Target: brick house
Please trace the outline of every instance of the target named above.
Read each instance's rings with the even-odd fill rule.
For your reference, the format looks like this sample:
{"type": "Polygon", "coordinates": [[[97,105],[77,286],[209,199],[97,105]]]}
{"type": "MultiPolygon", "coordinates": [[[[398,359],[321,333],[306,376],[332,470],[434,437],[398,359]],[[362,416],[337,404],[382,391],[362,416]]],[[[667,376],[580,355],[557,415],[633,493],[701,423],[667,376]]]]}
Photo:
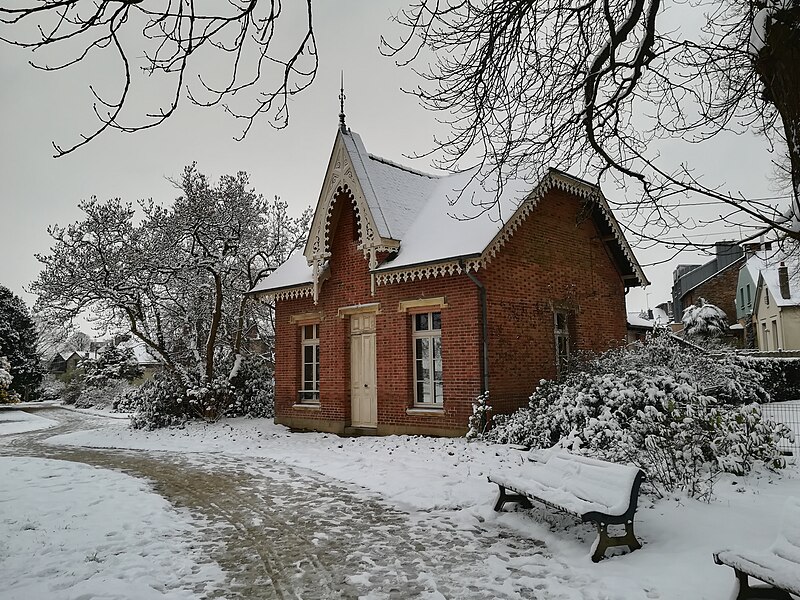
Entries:
{"type": "Polygon", "coordinates": [[[276,422],[295,428],[345,433],[463,435],[474,398],[487,388],[495,412],[509,412],[524,404],[540,379],[556,377],[560,362],[576,349],[603,350],[626,339],[625,291],[648,283],[598,187],[552,169],[537,186],[509,183],[497,203],[484,210],[498,195],[483,188],[471,172],[442,176],[425,174],[369,154],[359,136],[342,125],[337,134],[304,253],[297,253],[251,290],[252,295],[275,301],[275,388],[276,422]]]}

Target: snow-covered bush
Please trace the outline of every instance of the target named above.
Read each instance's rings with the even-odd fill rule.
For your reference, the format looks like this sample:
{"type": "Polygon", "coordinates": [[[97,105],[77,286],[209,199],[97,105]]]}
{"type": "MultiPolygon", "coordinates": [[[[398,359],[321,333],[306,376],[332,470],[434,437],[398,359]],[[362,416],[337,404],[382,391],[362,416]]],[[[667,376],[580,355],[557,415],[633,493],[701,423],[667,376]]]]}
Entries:
{"type": "Polygon", "coordinates": [[[177,376],[165,370],[157,373],[139,387],[130,392],[124,402],[128,411],[134,413],[131,419],[131,426],[136,429],[153,429],[175,425],[184,422],[187,418],[187,410],[188,400],[183,384],[177,376]]]}
{"type": "Polygon", "coordinates": [[[10,390],[13,379],[11,372],[11,364],[5,356],[0,356],[0,404],[8,404],[18,402],[18,396],[10,390]]]}
{"type": "Polygon", "coordinates": [[[715,305],[709,303],[703,298],[699,298],[697,302],[693,305],[684,310],[682,320],[684,327],[684,335],[688,338],[699,338],[703,339],[716,338],[720,337],[728,331],[728,325],[727,316],[724,311],[715,305]]]}
{"type": "Polygon", "coordinates": [[[75,408],[112,408],[118,404],[120,399],[125,397],[133,388],[131,384],[125,380],[111,379],[104,385],[100,386],[96,385],[84,386],[74,402],[75,408]]]}
{"type": "Polygon", "coordinates": [[[485,437],[491,441],[544,448],[556,445],[615,462],[632,462],[644,469],[653,488],[658,492],[682,489],[693,495],[703,495],[709,492],[718,471],[746,473],[757,460],[773,468],[783,467],[784,462],[777,449],[777,443],[789,434],[787,428],[764,418],[756,401],[765,399],[760,373],[726,359],[716,360],[703,354],[688,351],[669,336],[663,334],[626,349],[614,350],[588,361],[558,382],[542,381],[531,397],[529,405],[511,415],[494,416],[494,428],[485,437]]]}
{"type": "Polygon", "coordinates": [[[800,398],[800,359],[793,358],[736,356],[731,359],[737,363],[759,372],[762,376],[762,385],[769,394],[772,402],[780,402],[800,398]]]}
{"type": "Polygon", "coordinates": [[[225,411],[227,416],[244,416],[256,418],[269,418],[274,417],[274,371],[270,363],[261,356],[248,356],[243,359],[235,376],[230,380],[233,387],[232,401],[225,411]]]}
{"type": "Polygon", "coordinates": [[[138,388],[119,399],[114,405],[116,410],[136,413],[131,422],[133,427],[152,429],[173,425],[191,419],[215,420],[227,416],[274,417],[273,374],[271,366],[262,357],[252,356],[241,359],[235,376],[231,380],[221,375],[207,383],[197,382],[188,386],[175,374],[164,370],[138,388]]]}
{"type": "Polygon", "coordinates": [[[85,381],[87,385],[97,387],[105,386],[109,381],[118,380],[124,380],[130,382],[142,376],[143,370],[137,360],[133,351],[129,348],[109,347],[100,353],[96,359],[88,359],[81,362],[85,372],[85,381]]]}
{"type": "Polygon", "coordinates": [[[489,393],[485,392],[474,400],[472,404],[472,414],[468,420],[468,430],[466,437],[468,440],[479,439],[485,434],[490,424],[490,417],[492,410],[492,406],[488,403],[489,393]]]}

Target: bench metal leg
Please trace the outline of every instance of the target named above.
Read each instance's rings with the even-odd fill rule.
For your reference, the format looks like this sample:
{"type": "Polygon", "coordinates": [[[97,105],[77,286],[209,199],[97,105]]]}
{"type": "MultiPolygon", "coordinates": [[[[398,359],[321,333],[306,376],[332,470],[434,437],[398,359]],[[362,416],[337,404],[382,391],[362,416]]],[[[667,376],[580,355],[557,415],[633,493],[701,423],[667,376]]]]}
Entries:
{"type": "Polygon", "coordinates": [[[633,521],[625,523],[625,534],[621,536],[610,536],[608,533],[608,524],[602,523],[597,523],[598,537],[597,546],[592,556],[592,562],[599,562],[604,556],[607,549],[612,547],[621,546],[627,546],[631,552],[641,548],[641,545],[636,538],[634,534],[633,521]]]}
{"type": "Polygon", "coordinates": [[[514,502],[518,503],[525,508],[529,509],[533,507],[529,499],[524,495],[513,493],[507,493],[505,487],[498,484],[499,490],[499,495],[494,507],[495,512],[501,512],[506,502],[514,502]]]}
{"type": "Polygon", "coordinates": [[[749,585],[748,574],[734,568],[735,574],[739,584],[739,588],[737,600],[749,600],[753,599],[776,600],[792,600],[789,593],[777,588],[760,586],[753,587],[749,585]]]}

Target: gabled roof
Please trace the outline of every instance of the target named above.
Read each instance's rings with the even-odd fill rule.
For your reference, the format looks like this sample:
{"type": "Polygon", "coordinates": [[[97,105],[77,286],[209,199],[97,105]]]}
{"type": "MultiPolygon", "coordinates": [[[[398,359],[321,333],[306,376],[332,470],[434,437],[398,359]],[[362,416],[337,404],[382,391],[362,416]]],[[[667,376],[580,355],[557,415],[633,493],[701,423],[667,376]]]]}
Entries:
{"type": "Polygon", "coordinates": [[[800,258],[781,251],[761,251],[748,258],[747,264],[752,276],[755,271],[756,291],[754,301],[755,306],[759,305],[761,293],[764,286],[769,292],[770,303],[774,302],[776,306],[783,307],[796,306],[800,305],[800,258]],[[785,299],[781,294],[778,269],[782,262],[787,267],[788,273],[790,297],[785,299]]]}
{"type": "Polygon", "coordinates": [[[589,201],[592,207],[589,212],[628,287],[648,285],[647,280],[599,188],[554,168],[534,187],[522,180],[506,182],[501,190],[487,188],[477,169],[446,175],[430,175],[369,154],[358,134],[339,129],[337,135],[304,252],[296,254],[253,288],[250,293],[277,292],[291,296],[305,295],[309,285],[314,287],[324,269],[329,253],[331,231],[330,222],[335,196],[346,191],[358,212],[360,246],[370,258],[370,268],[380,284],[401,280],[408,276],[408,270],[425,265],[440,265],[427,276],[460,271],[464,269],[475,270],[490,260],[547,192],[554,188],[567,191],[589,201]],[[378,251],[389,252],[389,258],[379,265],[376,259],[378,251]]]}

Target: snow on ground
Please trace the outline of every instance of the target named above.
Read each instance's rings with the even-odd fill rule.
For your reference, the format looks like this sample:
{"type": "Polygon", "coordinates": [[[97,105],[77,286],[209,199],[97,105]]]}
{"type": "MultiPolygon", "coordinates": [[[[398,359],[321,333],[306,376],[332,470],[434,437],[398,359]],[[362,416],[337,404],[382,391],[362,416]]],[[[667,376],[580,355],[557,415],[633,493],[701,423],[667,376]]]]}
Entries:
{"type": "Polygon", "coordinates": [[[448,510],[467,527],[477,522],[514,530],[518,535],[544,541],[555,562],[573,572],[575,587],[585,587],[587,576],[604,589],[618,590],[614,598],[641,598],[729,600],[735,586],[732,569],[714,565],[711,552],[730,547],[767,548],[779,531],[782,508],[788,496],[800,497],[800,474],[795,464],[779,475],[764,471],[745,478],[724,475],[716,484],[717,498],[710,504],[680,496],[658,500],[641,496],[635,531],[645,547],[634,553],[593,564],[589,560],[593,529],[545,509],[497,514],[492,511],[497,487],[485,481],[488,473],[499,468],[515,468],[524,462],[524,454],[510,447],[467,442],[463,439],[441,439],[407,436],[345,438],[323,433],[294,433],[265,419],[233,419],[210,425],[197,424],[151,432],[129,430],[121,423],[110,424],[102,430],[79,432],[51,438],[50,443],[100,447],[159,450],[174,452],[220,452],[241,457],[262,457],[313,470],[339,480],[359,485],[404,509],[423,512],[448,510]]]}
{"type": "Polygon", "coordinates": [[[56,421],[25,412],[21,410],[9,409],[0,410],[0,436],[21,433],[49,428],[59,424],[56,421]]]}
{"type": "Polygon", "coordinates": [[[201,552],[190,547],[193,522],[188,515],[175,511],[166,500],[149,490],[144,482],[123,474],[72,462],[25,457],[0,457],[0,583],[0,597],[4,600],[52,599],[56,600],[101,598],[107,600],[135,598],[139,600],[196,598],[202,590],[222,580],[222,573],[218,565],[198,562],[201,552]]]}

